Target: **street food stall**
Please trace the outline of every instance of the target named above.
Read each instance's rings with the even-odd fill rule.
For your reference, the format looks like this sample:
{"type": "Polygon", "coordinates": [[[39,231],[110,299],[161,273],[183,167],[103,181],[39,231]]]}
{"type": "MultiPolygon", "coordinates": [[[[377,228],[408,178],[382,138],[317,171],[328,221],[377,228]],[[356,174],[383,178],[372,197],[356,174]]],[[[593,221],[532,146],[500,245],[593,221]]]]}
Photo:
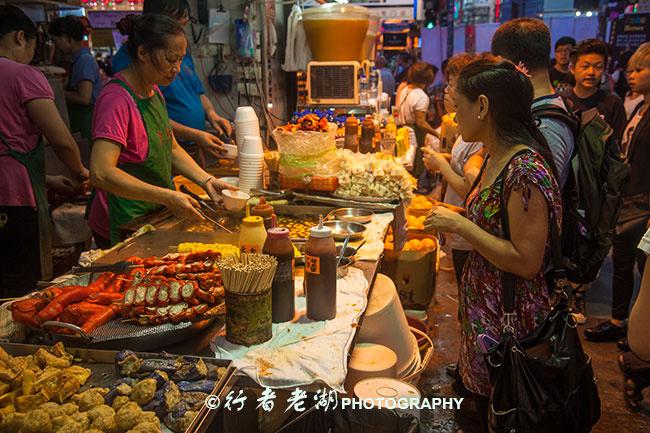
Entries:
{"type": "MultiPolygon", "coordinates": [[[[121,241],[109,249],[84,251],[78,265],[40,290],[4,303],[0,309],[0,332],[5,340],[0,345],[0,431],[44,431],[46,424],[58,427],[52,431],[157,432],[253,431],[241,426],[241,421],[264,426],[272,432],[293,421],[295,411],[276,410],[270,418],[259,414],[254,404],[246,406],[245,415],[223,410],[224,402],[243,393],[257,398],[268,389],[287,396],[297,386],[311,394],[326,388],[334,393],[361,396],[355,386],[377,376],[415,384],[433,353],[431,339],[408,322],[403,307],[425,309],[432,295],[437,268],[438,246],[435,236],[423,232],[423,215],[436,204],[428,198],[413,196],[414,179],[394,157],[400,145],[386,112],[356,125],[339,112],[306,110],[272,132],[273,145],[261,138],[259,122],[252,107],[238,107],[235,119],[236,144],[206,172],[239,189],[223,191],[223,202],[213,202],[200,186],[181,176],[174,177],[175,188],[199,202],[202,221],[181,218],[164,208],[119,226],[121,241]],[[216,412],[209,402],[214,396],[222,405],[216,412]],[[233,417],[240,417],[238,427],[233,428],[233,417]]],[[[367,24],[354,24],[363,28],[356,53],[367,53],[367,24]]]]}

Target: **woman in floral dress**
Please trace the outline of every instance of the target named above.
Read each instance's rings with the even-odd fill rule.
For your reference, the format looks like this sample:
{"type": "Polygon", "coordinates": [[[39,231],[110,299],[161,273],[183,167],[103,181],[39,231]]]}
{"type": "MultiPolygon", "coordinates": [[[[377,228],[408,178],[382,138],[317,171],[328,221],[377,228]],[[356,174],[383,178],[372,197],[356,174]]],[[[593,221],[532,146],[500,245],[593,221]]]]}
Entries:
{"type": "Polygon", "coordinates": [[[461,349],[459,367],[463,382],[468,390],[480,396],[477,401],[487,427],[487,398],[491,393],[482,351],[477,338],[482,334],[499,341],[503,327],[503,271],[516,275],[516,303],[514,325],[517,337],[522,337],[534,330],[543,320],[552,307],[544,272],[549,252],[550,224],[557,224],[559,229],[562,209],[559,189],[547,144],[533,123],[530,108],[533,97],[533,89],[526,72],[507,61],[488,58],[474,61],[461,72],[455,99],[459,129],[464,140],[484,142],[488,155],[487,162],[477,184],[468,197],[465,217],[442,207],[435,208],[426,219],[427,228],[460,234],[474,247],[465,265],[460,286],[461,349]],[[501,225],[502,211],[507,211],[510,230],[510,240],[505,239],[501,225]],[[502,209],[501,202],[502,189],[504,199],[507,209],[502,209]]]}

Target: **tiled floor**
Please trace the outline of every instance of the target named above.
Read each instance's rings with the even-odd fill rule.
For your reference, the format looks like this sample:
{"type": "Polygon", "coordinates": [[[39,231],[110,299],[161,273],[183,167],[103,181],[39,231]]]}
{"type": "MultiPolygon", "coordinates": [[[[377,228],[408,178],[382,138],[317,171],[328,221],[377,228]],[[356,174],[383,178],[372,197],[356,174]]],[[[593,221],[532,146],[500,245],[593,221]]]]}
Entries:
{"type": "MultiPolygon", "coordinates": [[[[428,368],[423,374],[419,384],[424,393],[446,396],[453,396],[450,379],[445,373],[445,365],[457,361],[458,351],[458,323],[456,318],[457,300],[457,290],[450,259],[446,257],[441,260],[435,302],[430,305],[428,323],[435,352],[428,368]]],[[[614,343],[598,344],[585,342],[584,349],[592,355],[594,369],[599,381],[602,414],[600,420],[592,431],[596,433],[650,432],[650,417],[640,413],[634,413],[627,409],[622,397],[623,380],[616,363],[617,351],[614,343]]],[[[421,433],[480,433],[480,425],[451,411],[436,410],[421,413],[421,433]]],[[[594,283],[587,299],[589,303],[587,310],[590,316],[589,325],[598,322],[598,316],[605,317],[609,308],[608,304],[611,294],[609,290],[611,275],[611,262],[607,261],[598,281],[594,283]]],[[[645,398],[650,403],[650,394],[645,398]]]]}

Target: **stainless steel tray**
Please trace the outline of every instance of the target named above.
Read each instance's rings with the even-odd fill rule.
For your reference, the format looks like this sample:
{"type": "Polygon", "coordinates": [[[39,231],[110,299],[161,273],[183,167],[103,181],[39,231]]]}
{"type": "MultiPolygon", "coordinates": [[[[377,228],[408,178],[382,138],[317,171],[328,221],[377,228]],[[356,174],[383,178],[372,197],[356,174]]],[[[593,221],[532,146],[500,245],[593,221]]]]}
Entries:
{"type": "MultiPolygon", "coordinates": [[[[115,365],[115,356],[118,351],[66,347],[66,351],[71,354],[79,361],[74,363],[90,369],[92,373],[85,385],[81,389],[81,391],[93,387],[113,387],[115,382],[121,377],[115,365]]],[[[235,374],[236,370],[232,365],[231,361],[207,357],[202,357],[204,362],[226,368],[226,372],[217,382],[211,394],[218,396],[220,401],[225,401],[225,396],[231,391],[237,380],[235,374]]],[[[185,433],[205,433],[220,410],[210,410],[204,405],[185,433]]],[[[42,346],[38,345],[7,343],[0,343],[0,347],[13,356],[21,356],[32,355],[42,346]]],[[[140,358],[145,359],[160,358],[160,354],[136,352],[140,358]]],[[[161,425],[163,432],[172,433],[164,424],[161,419],[161,425]]],[[[182,356],[189,360],[198,360],[198,357],[190,356],[182,356]]]]}
{"type": "Polygon", "coordinates": [[[312,194],[307,194],[294,192],[294,197],[297,199],[326,204],[338,207],[357,207],[375,211],[393,211],[400,206],[400,202],[390,203],[381,202],[383,203],[366,202],[359,200],[354,200],[342,199],[329,196],[323,196],[312,194]]]}
{"type": "Polygon", "coordinates": [[[209,328],[215,322],[216,316],[208,319],[194,322],[186,321],[175,324],[169,323],[154,325],[139,325],[121,321],[121,319],[115,319],[94,330],[89,334],[85,334],[76,326],[61,322],[46,322],[43,327],[39,328],[30,327],[32,334],[41,338],[44,344],[52,344],[58,341],[62,342],[67,346],[108,349],[127,349],[152,350],[175,344],[191,337],[209,328]],[[58,333],[50,330],[49,326],[65,327],[74,331],[75,335],[58,333]]]}

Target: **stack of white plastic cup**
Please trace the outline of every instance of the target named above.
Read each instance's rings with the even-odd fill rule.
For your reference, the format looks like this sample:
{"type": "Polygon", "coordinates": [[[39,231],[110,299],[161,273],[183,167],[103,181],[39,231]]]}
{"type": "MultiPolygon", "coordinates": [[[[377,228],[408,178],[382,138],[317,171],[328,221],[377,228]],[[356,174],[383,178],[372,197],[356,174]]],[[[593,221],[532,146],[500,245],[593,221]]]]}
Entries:
{"type": "Polygon", "coordinates": [[[249,106],[237,107],[235,118],[235,132],[237,145],[240,150],[244,143],[244,138],[247,136],[260,136],[260,132],[259,121],[253,108],[249,106]]]}
{"type": "Polygon", "coordinates": [[[247,193],[252,189],[263,189],[264,155],[262,139],[258,136],[245,136],[242,144],[239,149],[239,189],[247,193]]]}

